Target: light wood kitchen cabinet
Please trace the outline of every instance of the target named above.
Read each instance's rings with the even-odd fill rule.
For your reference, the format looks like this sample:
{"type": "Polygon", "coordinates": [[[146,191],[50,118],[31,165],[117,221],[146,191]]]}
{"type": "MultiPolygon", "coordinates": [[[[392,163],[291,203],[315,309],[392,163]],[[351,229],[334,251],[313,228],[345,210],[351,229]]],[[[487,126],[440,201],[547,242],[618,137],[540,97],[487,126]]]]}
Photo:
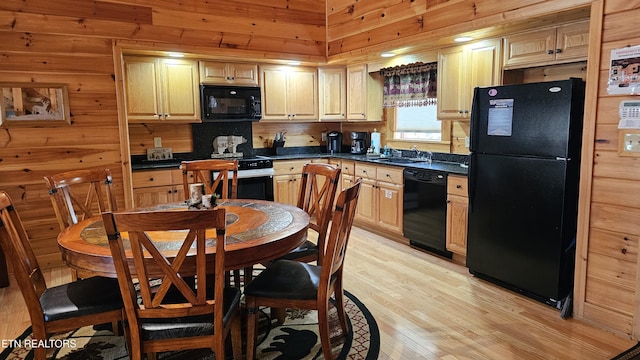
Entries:
{"type": "Polygon", "coordinates": [[[265,65],[261,67],[261,79],[263,94],[262,100],[263,108],[262,120],[267,121],[318,121],[318,73],[316,68],[297,67],[275,66],[265,65]]]}
{"type": "Polygon", "coordinates": [[[438,76],[437,109],[439,119],[454,119],[461,120],[470,118],[471,108],[474,88],[478,86],[500,85],[501,77],[501,47],[498,39],[477,42],[472,44],[443,49],[438,53],[438,76]]]}
{"type": "Polygon", "coordinates": [[[447,204],[446,247],[447,250],[460,255],[466,256],[467,242],[468,206],[467,177],[463,176],[449,175],[447,187],[447,204]]]}
{"type": "Polygon", "coordinates": [[[377,73],[373,74],[368,73],[368,68],[366,64],[360,65],[347,66],[347,88],[346,109],[347,113],[346,117],[348,121],[360,121],[364,120],[371,121],[378,121],[382,120],[383,112],[383,92],[384,78],[377,73]]]}
{"type": "Polygon", "coordinates": [[[588,55],[589,35],[589,21],[583,21],[575,23],[571,23],[549,28],[542,29],[515,34],[504,38],[504,65],[505,69],[534,66],[540,66],[561,63],[580,61],[586,60],[588,55]]]}
{"type": "Polygon", "coordinates": [[[174,123],[178,122],[195,123],[200,122],[198,63],[196,60],[171,59],[135,56],[124,56],[125,93],[128,123],[167,122],[174,123]]]}
{"type": "MultiPolygon", "coordinates": [[[[385,230],[402,235],[403,184],[403,169],[399,167],[377,166],[366,163],[357,162],[355,165],[355,179],[362,178],[362,183],[359,196],[356,217],[360,221],[371,224],[385,230]]],[[[349,186],[352,180],[350,175],[343,176],[343,184],[349,186]]]]}
{"type": "Polygon", "coordinates": [[[259,77],[258,72],[258,65],[249,63],[230,63],[220,62],[200,61],[200,80],[201,84],[231,85],[258,86],[259,77]]]}
{"type": "Polygon", "coordinates": [[[274,171],[273,183],[274,189],[274,201],[295,206],[297,205],[298,196],[300,188],[300,181],[303,167],[309,160],[276,160],[273,165],[274,171]]]}
{"type": "Polygon", "coordinates": [[[346,101],[347,97],[346,72],[346,67],[320,67],[318,70],[319,84],[319,120],[342,121],[346,119],[346,101]]]}
{"type": "Polygon", "coordinates": [[[183,178],[182,171],[178,169],[162,170],[134,171],[132,174],[134,201],[134,207],[144,207],[167,203],[185,201],[185,196],[183,186],[183,178]]]}

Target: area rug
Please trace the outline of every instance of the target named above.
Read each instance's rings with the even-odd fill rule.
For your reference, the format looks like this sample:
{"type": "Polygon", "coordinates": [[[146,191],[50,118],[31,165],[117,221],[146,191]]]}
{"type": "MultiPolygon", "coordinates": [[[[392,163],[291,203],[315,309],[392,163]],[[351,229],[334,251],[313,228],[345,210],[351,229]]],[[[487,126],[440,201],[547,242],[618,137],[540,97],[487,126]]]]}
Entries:
{"type": "Polygon", "coordinates": [[[640,360],[640,343],[639,343],[634,346],[620,354],[611,359],[613,360],[640,360]]]}
{"type": "MultiPolygon", "coordinates": [[[[317,311],[288,310],[285,322],[279,326],[269,320],[269,310],[262,310],[264,317],[260,324],[261,332],[255,358],[263,360],[282,360],[323,359],[318,332],[317,311]]],[[[346,298],[345,304],[350,331],[348,337],[338,337],[341,332],[335,308],[330,309],[330,325],[334,356],[338,359],[354,359],[373,360],[378,358],[380,344],[379,331],[375,320],[366,307],[352,294],[345,292],[346,298]]],[[[96,359],[113,360],[128,359],[123,336],[115,336],[110,330],[95,330],[91,327],[85,327],[74,331],[54,336],[45,344],[40,344],[49,347],[46,359],[67,360],[96,359]]],[[[34,359],[30,341],[31,330],[29,327],[20,337],[8,343],[3,342],[3,346],[8,346],[0,355],[0,360],[34,359]]],[[[158,359],[165,360],[190,359],[204,360],[216,358],[208,349],[159,354],[158,359]]]]}

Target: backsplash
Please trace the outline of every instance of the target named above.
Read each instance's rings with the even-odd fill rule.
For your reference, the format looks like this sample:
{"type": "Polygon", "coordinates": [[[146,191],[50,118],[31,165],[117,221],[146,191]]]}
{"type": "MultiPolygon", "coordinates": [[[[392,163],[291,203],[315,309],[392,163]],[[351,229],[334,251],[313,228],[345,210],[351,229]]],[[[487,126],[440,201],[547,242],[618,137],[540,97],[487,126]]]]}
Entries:
{"type": "Polygon", "coordinates": [[[210,159],[213,151],[213,140],[219,136],[226,136],[230,135],[241,136],[245,138],[246,142],[237,146],[237,152],[242,152],[246,158],[255,156],[253,147],[252,130],[252,123],[243,121],[241,122],[223,122],[192,124],[193,142],[193,159],[210,159]]]}

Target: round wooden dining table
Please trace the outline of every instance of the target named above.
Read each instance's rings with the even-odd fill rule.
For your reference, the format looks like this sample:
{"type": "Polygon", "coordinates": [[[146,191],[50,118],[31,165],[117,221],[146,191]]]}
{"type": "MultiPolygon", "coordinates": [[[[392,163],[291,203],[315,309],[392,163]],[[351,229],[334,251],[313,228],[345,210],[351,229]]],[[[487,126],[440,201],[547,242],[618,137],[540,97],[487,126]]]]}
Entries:
{"type": "MultiPolygon", "coordinates": [[[[227,222],[225,268],[229,270],[239,269],[270,261],[286,254],[304,242],[309,222],[309,214],[297,207],[276,202],[248,199],[219,200],[217,207],[226,209],[226,218],[227,222]]],[[[101,216],[81,221],[60,232],[57,240],[64,261],[80,274],[88,274],[112,277],[117,277],[101,216]]],[[[171,236],[171,231],[155,245],[169,258],[176,253],[184,239],[184,235],[171,236]]],[[[180,209],[187,211],[199,211],[195,209],[189,209],[186,203],[161,204],[151,208],[139,208],[131,211],[160,211],[180,209]]],[[[215,259],[215,239],[207,247],[207,259],[213,263],[215,259]]],[[[122,234],[127,243],[126,234],[122,234]]]]}

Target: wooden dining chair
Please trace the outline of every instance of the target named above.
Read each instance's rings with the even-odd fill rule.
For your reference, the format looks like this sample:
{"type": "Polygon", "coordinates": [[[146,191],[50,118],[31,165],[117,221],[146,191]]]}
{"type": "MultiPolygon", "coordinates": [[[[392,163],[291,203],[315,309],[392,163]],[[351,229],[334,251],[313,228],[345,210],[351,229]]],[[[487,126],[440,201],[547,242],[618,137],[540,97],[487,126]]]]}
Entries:
{"type": "Polygon", "coordinates": [[[359,179],[354,185],[340,193],[332,218],[330,232],[327,238],[326,251],[318,265],[314,265],[286,259],[278,260],[271,264],[246,286],[244,292],[248,312],[247,321],[247,340],[246,359],[254,359],[255,354],[258,311],[260,306],[269,306],[273,308],[283,308],[314,309],[318,311],[318,318],[319,330],[324,359],[333,359],[332,350],[330,339],[328,314],[330,297],[333,293],[343,337],[349,333],[344,306],[344,298],[342,281],[344,260],[350,233],[352,226],[362,179],[359,179]]]}
{"type": "Polygon", "coordinates": [[[112,177],[109,169],[83,169],[81,170],[73,170],[52,175],[44,178],[47,185],[53,207],[61,230],[90,217],[97,216],[106,211],[117,211],[116,199],[112,187],[112,177]]]}
{"type": "Polygon", "coordinates": [[[302,172],[302,178],[297,206],[305,211],[309,214],[310,218],[309,228],[317,233],[317,239],[315,243],[310,240],[306,240],[302,245],[293,250],[282,258],[294,260],[305,262],[315,262],[320,263],[324,254],[325,243],[328,227],[332,214],[334,202],[339,184],[341,169],[332,165],[319,163],[309,163],[304,165],[302,172]]]}
{"type": "Polygon", "coordinates": [[[212,159],[208,160],[183,161],[181,165],[183,176],[183,183],[185,196],[187,201],[190,196],[189,185],[195,183],[201,183],[205,185],[205,193],[210,194],[219,193],[221,199],[233,199],[237,198],[238,169],[238,160],[231,160],[212,159]],[[211,175],[215,172],[216,174],[215,178],[211,175]],[[229,190],[229,182],[231,182],[231,187],[229,190]]]}
{"type": "MultiPolygon", "coordinates": [[[[182,161],[181,168],[183,175],[183,183],[185,196],[185,200],[189,200],[190,196],[189,185],[195,183],[201,183],[205,185],[205,194],[216,194],[220,195],[220,199],[237,199],[238,173],[238,160],[208,159],[206,160],[182,161]],[[231,189],[228,188],[231,181],[231,189]],[[216,176],[212,176],[215,172],[216,176]]],[[[240,270],[233,270],[233,280],[238,289],[241,285],[241,277],[240,270]]],[[[227,284],[231,283],[231,276],[227,275],[227,284]]]]}
{"type": "MultiPolygon", "coordinates": [[[[22,222],[8,194],[0,190],[0,241],[4,252],[10,256],[13,272],[27,306],[32,326],[32,338],[36,343],[45,341],[53,334],[71,330],[90,325],[109,323],[117,323],[123,319],[123,303],[116,278],[93,277],[53,287],[47,287],[36,257],[31,247],[30,242],[22,222]]],[[[44,360],[46,356],[46,346],[34,347],[34,357],[38,360],[44,360]]]]}
{"type": "Polygon", "coordinates": [[[164,211],[105,213],[103,219],[124,303],[127,323],[125,327],[129,344],[129,356],[133,359],[141,359],[145,353],[150,358],[155,358],[155,353],[175,350],[210,348],[216,354],[216,358],[224,358],[226,336],[231,333],[234,359],[242,359],[240,311],[240,290],[234,287],[225,287],[226,209],[204,209],[190,211],[180,210],[164,211]],[[166,231],[176,232],[183,231],[185,237],[183,243],[172,258],[167,258],[158,248],[155,241],[166,231]],[[215,265],[212,269],[207,266],[206,241],[216,241],[215,265]],[[126,250],[122,234],[128,233],[128,246],[131,250],[126,250]],[[195,277],[195,287],[186,281],[185,277],[195,277]],[[130,265],[126,257],[129,251],[133,259],[130,265]],[[207,284],[211,279],[207,273],[213,273],[213,284],[207,284]],[[161,279],[161,285],[154,284],[154,279],[161,279]],[[145,260],[145,256],[150,256],[152,261],[145,260]],[[134,286],[140,287],[138,293],[134,286]]]}

